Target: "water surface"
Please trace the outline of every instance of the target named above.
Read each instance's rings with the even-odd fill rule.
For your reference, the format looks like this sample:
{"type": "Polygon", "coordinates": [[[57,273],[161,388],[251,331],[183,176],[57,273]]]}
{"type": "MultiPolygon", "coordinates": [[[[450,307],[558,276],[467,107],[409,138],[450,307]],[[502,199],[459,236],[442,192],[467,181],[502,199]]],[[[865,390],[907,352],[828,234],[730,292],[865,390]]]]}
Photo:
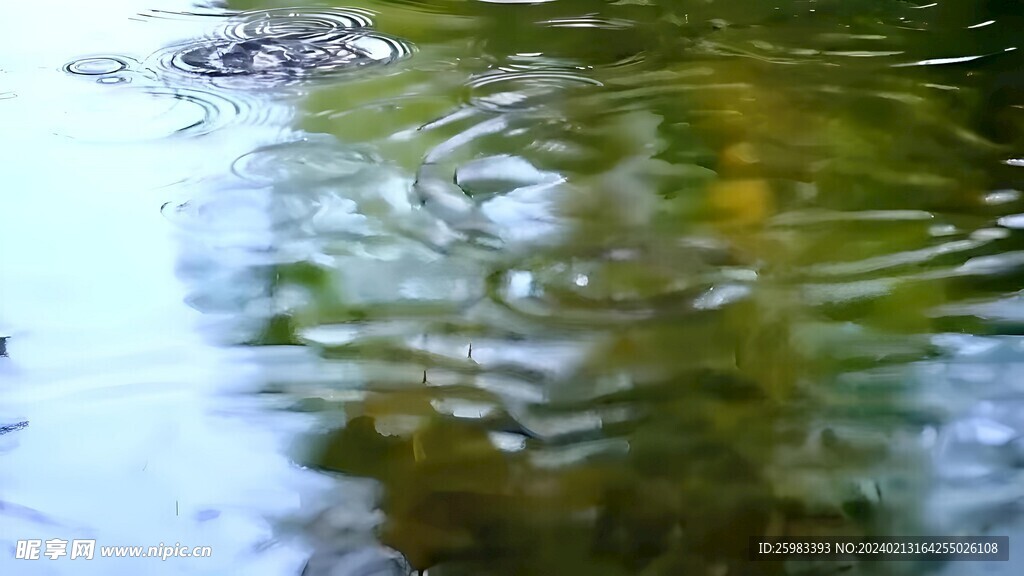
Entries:
{"type": "MultiPolygon", "coordinates": [[[[1021,531],[1020,361],[1022,88],[1018,31],[1024,12],[1001,2],[674,2],[648,1],[458,2],[408,1],[298,7],[240,0],[221,7],[130,5],[75,9],[42,47],[16,35],[4,39],[0,97],[6,148],[22,159],[5,170],[3,321],[12,335],[0,418],[30,425],[5,436],[4,500],[111,538],[214,541],[235,555],[223,564],[159,564],[182,573],[253,573],[239,559],[255,562],[269,573],[362,574],[402,570],[390,549],[431,574],[1014,574],[1019,561],[986,566],[900,563],[793,565],[747,562],[748,536],[849,534],[1018,535],[1021,531]],[[118,31],[98,39],[83,32],[85,17],[118,31]]],[[[53,529],[22,513],[8,541],[53,529]]],[[[56,561],[39,573],[75,573],[56,561]]]]}

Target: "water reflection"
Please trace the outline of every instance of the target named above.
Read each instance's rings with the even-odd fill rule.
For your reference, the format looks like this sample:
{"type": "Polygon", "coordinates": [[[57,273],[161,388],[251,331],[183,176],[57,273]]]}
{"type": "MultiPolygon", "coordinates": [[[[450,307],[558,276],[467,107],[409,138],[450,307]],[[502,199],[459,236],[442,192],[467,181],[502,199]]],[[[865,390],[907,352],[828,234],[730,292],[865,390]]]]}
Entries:
{"type": "MultiPolygon", "coordinates": [[[[261,140],[274,139],[281,127],[242,120],[250,112],[262,118],[289,118],[280,107],[242,95],[236,98],[193,87],[166,86],[137,65],[143,55],[201,29],[182,26],[144,27],[123,19],[144,7],[125,0],[97,9],[64,2],[58,16],[47,20],[47,41],[40,42],[37,26],[12,26],[0,40],[4,82],[19,94],[1,109],[5,207],[0,213],[0,315],[6,355],[0,359],[0,447],[5,462],[0,475],[0,572],[15,574],[223,574],[238,570],[253,574],[297,573],[309,552],[271,520],[299,509],[299,495],[325,487],[320,478],[297,469],[279,450],[302,422],[268,416],[260,402],[225,392],[247,386],[253,370],[244,355],[207,347],[196,334],[197,315],[182,304],[186,292],[173,271],[178,249],[159,210],[167,195],[184,194],[215,173],[209,160],[219,154],[240,155],[261,140]],[[201,566],[156,561],[99,558],[99,546],[156,546],[161,543],[211,546],[216,553],[201,566]],[[15,560],[16,539],[96,539],[95,560],[15,560]],[[131,77],[132,83],[97,84],[96,79],[131,77]]],[[[39,6],[11,5],[4,10],[12,22],[40,22],[39,6]]]]}
{"type": "MultiPolygon", "coordinates": [[[[152,238],[151,226],[177,231],[176,291],[167,259],[141,258],[108,239],[77,247],[82,263],[96,250],[114,260],[148,263],[143,307],[117,265],[60,276],[111,278],[102,304],[129,319],[92,332],[88,309],[58,327],[80,330],[35,349],[79,352],[75,369],[43,371],[38,355],[22,385],[55,378],[64,384],[25,394],[0,421],[21,467],[46,471],[33,452],[62,438],[57,425],[87,428],[120,456],[60,452],[61,461],[92,472],[80,483],[111,501],[115,467],[146,472],[146,481],[118,481],[119,494],[142,498],[160,477],[164,505],[172,492],[186,492],[187,535],[219,533],[226,547],[261,543],[307,574],[609,574],[957,574],[956,567],[901,564],[787,565],[746,561],[749,536],[852,534],[1019,534],[1016,307],[1020,288],[1020,82],[1012,36],[1021,19],[996,5],[948,2],[925,5],[591,3],[569,0],[553,3],[375,3],[356,9],[282,9],[272,2],[234,1],[238,14],[148,11],[142,20],[203,26],[152,48],[150,58],[88,55],[66,66],[69,75],[134,80],[128,86],[94,84],[56,133],[77,138],[153,144],[126,155],[148,166],[175,166],[187,180],[142,201],[126,192],[147,180],[137,175],[100,206],[76,205],[67,225],[85,236],[116,207],[144,205],[147,219],[107,232],[119,238],[152,238]],[[207,417],[209,407],[258,417],[260,432],[207,417]],[[197,347],[177,316],[186,314],[222,349],[197,347]],[[136,327],[167,302],[180,300],[195,312],[176,309],[149,328],[136,327]],[[282,543],[296,526],[307,537],[302,555],[282,543]],[[226,479],[210,491],[195,470],[215,470],[226,479]],[[298,437],[291,459],[314,470],[295,469],[277,448],[298,437]],[[123,370],[107,369],[113,348],[128,356],[123,370]],[[117,435],[122,425],[151,433],[128,442],[117,435]],[[185,447],[155,458],[149,448],[177,442],[185,447]],[[43,399],[66,401],[48,412],[36,408],[43,399]]],[[[28,530],[99,514],[51,484],[14,490],[3,510],[28,530]]],[[[99,528],[104,536],[159,535],[170,509],[154,505],[99,528]]],[[[84,166],[106,157],[63,143],[84,166]]],[[[14,316],[40,329],[38,313],[14,316]]],[[[24,199],[21,215],[45,209],[24,199]]]]}
{"type": "MultiPolygon", "coordinates": [[[[337,377],[277,384],[274,390],[299,390],[303,406],[342,426],[325,438],[313,464],[381,483],[382,540],[433,574],[586,572],[617,573],[783,573],[780,565],[751,566],[742,559],[749,534],[926,533],[934,528],[930,453],[960,426],[955,408],[932,406],[916,367],[948,363],[930,311],[971,291],[960,278],[1014,273],[1012,236],[993,226],[1017,201],[996,191],[1015,182],[990,168],[1002,155],[972,119],[953,111],[964,96],[937,97],[934,79],[877,73],[921,52],[905,42],[906,17],[885,15],[882,24],[807,39],[777,14],[716,14],[717,19],[666,18],[674,25],[624,50],[643,55],[640,70],[616,69],[595,44],[543,34],[543,27],[621,31],[644,19],[624,5],[586,18],[538,5],[531,13],[470,8],[485,30],[499,20],[519,32],[490,35],[454,67],[445,65],[460,40],[415,35],[413,21],[431,22],[428,13],[389,14],[422,49],[401,82],[368,78],[312,93],[301,125],[377,151],[416,175],[411,195],[434,219],[458,233],[444,244],[443,256],[404,257],[401,276],[385,273],[373,299],[357,288],[385,269],[372,255],[336,257],[332,246],[316,254],[318,274],[277,284],[286,309],[283,340],[314,348],[337,377]],[[483,298],[449,298],[432,291],[415,261],[452,268],[488,279],[483,298]],[[447,106],[437,95],[457,89],[470,96],[447,106]],[[799,49],[774,44],[783,37],[802,39],[799,49]]],[[[924,566],[832,566],[807,572],[922,573],[924,566]]],[[[845,13],[822,9],[815,26],[844,21],[845,13]]],[[[985,424],[984,435],[1011,429],[985,424]]]]}

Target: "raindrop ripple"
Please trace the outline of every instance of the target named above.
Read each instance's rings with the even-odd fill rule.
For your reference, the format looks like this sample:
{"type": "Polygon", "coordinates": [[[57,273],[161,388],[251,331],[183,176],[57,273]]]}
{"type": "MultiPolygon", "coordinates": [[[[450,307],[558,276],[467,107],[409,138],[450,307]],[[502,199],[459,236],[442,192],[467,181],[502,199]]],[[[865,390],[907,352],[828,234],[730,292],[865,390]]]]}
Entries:
{"type": "Polygon", "coordinates": [[[390,64],[411,54],[414,48],[403,40],[385,35],[371,29],[372,21],[366,13],[354,10],[326,10],[304,11],[278,9],[242,13],[232,18],[211,37],[170,47],[157,53],[151,60],[159,71],[211,78],[250,78],[273,84],[285,84],[314,75],[319,76],[344,72],[369,66],[390,64]]]}

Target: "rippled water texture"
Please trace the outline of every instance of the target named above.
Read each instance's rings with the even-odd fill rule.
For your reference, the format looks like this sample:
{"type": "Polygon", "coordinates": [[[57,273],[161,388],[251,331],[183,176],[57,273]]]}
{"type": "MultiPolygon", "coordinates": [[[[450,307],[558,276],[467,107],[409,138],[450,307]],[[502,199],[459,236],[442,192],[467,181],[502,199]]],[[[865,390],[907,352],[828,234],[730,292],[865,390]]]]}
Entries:
{"type": "Polygon", "coordinates": [[[222,27],[207,38],[189,41],[160,52],[151,59],[157,69],[166,74],[181,73],[219,79],[222,86],[232,86],[223,79],[243,77],[249,81],[243,85],[260,88],[295,82],[313,75],[320,76],[348,72],[368,66],[389,64],[410,55],[413,47],[405,41],[384,35],[372,29],[370,14],[356,9],[297,10],[288,8],[246,12],[230,17],[222,27]]]}
{"type": "MultiPolygon", "coordinates": [[[[0,452],[13,463],[0,472],[0,519],[17,528],[0,539],[0,552],[25,535],[95,534],[98,539],[214,542],[219,563],[158,562],[149,574],[460,575],[1016,575],[1024,564],[1021,294],[1024,265],[1024,53],[1019,46],[1024,7],[996,0],[759,2],[366,0],[351,6],[290,7],[272,0],[232,0],[224,7],[119,3],[90,16],[113,33],[90,38],[69,22],[38,51],[21,40],[1,40],[0,107],[6,157],[2,280],[0,386],[0,452]],[[1010,562],[988,564],[895,562],[754,563],[747,560],[750,536],[913,535],[1010,535],[1010,562]]],[[[77,573],[58,561],[16,564],[12,574],[77,573]]],[[[97,563],[97,574],[139,573],[133,564],[97,563]]]]}

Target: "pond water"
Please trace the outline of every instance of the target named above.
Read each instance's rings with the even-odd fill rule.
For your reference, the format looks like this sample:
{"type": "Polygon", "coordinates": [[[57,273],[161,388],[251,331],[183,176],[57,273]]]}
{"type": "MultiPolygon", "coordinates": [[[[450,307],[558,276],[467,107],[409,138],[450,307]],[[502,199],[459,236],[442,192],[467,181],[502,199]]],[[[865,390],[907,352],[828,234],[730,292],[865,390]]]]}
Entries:
{"type": "Polygon", "coordinates": [[[53,1],[7,5],[0,43],[0,343],[0,573],[11,574],[399,575],[416,570],[435,576],[525,575],[1018,574],[1024,565],[1024,299],[1024,50],[1018,50],[1024,7],[1000,0],[886,1],[554,0],[548,2],[417,0],[289,3],[258,0],[199,5],[176,0],[53,1]],[[1010,561],[994,563],[752,563],[746,558],[751,535],[1010,535],[1010,561]],[[18,540],[95,539],[98,546],[211,546],[212,558],[14,559],[18,540]]]}

